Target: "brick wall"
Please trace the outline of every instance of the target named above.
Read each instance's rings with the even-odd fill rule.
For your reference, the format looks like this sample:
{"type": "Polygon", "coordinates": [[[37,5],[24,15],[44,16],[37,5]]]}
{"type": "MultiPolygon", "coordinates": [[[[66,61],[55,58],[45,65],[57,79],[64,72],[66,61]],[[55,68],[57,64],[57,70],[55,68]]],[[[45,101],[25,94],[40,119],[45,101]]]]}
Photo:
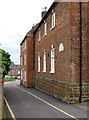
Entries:
{"type": "Polygon", "coordinates": [[[0,83],[0,118],[1,120],[4,116],[4,83],[0,83]]]}
{"type": "MultiPolygon", "coordinates": [[[[88,68],[87,72],[88,76],[86,77],[88,77],[87,81],[89,84],[89,3],[88,1],[87,12],[87,33],[88,37],[87,42],[87,49],[88,47],[87,51],[88,55],[87,60],[88,58],[88,62],[87,65],[88,63],[88,68]]],[[[88,94],[89,92],[89,85],[88,87],[88,94]]],[[[89,98],[89,95],[88,96],[89,98]]],[[[88,102],[89,104],[89,101],[88,102]]]]}
{"type": "Polygon", "coordinates": [[[22,78],[20,82],[20,84],[22,84],[26,86],[27,86],[26,81],[24,81],[24,71],[26,71],[26,65],[24,65],[24,56],[25,54],[27,58],[27,39],[26,39],[25,38],[21,45],[21,61],[22,59],[21,72],[19,73],[22,73],[22,77],[20,78],[22,78]],[[25,40],[26,40],[26,49],[25,48],[25,40]]]}
{"type": "MultiPolygon", "coordinates": [[[[23,52],[21,48],[21,55],[23,58],[23,65],[21,65],[21,69],[22,71],[26,70],[26,81],[24,81],[24,76],[23,74],[23,79],[21,79],[21,84],[22,84],[26,87],[33,87],[33,77],[35,77],[35,86],[36,88],[41,90],[54,96],[57,97],[66,102],[71,103],[79,102],[80,92],[80,4],[76,2],[73,3],[69,2],[64,2],[59,3],[59,2],[53,4],[46,15],[42,20],[38,26],[36,30],[35,29],[37,27],[36,26],[32,28],[32,30],[28,32],[25,38],[22,42],[21,46],[24,45],[24,41],[26,40],[26,48],[23,52]],[[50,73],[51,69],[51,46],[53,45],[55,49],[55,73],[50,73]],[[46,72],[43,72],[43,55],[44,49],[46,52],[46,72]],[[52,22],[52,10],[56,11],[55,12],[55,27],[51,30],[52,22]],[[39,73],[38,71],[38,53],[40,53],[40,63],[41,69],[39,73]],[[47,24],[47,34],[45,37],[44,34],[44,20],[47,24]],[[59,45],[62,43],[64,47],[64,50],[60,52],[59,49],[59,45]],[[35,65],[35,70],[33,71],[33,58],[35,57],[35,62],[34,67],[35,65]],[[38,42],[39,36],[39,30],[41,31],[41,35],[40,42],[38,42]],[[26,54],[26,65],[24,65],[24,54],[26,54]],[[34,39],[34,36],[33,31],[35,30],[35,40],[34,39]],[[34,71],[36,76],[32,76],[34,71]],[[33,43],[33,39],[36,45],[34,46],[33,43]],[[35,54],[33,53],[34,51],[34,47],[35,47],[35,54]]],[[[89,98],[89,90],[88,92],[89,84],[89,75],[88,77],[89,71],[89,42],[88,38],[89,32],[88,27],[89,29],[89,20],[88,22],[89,14],[89,3],[85,2],[87,3],[82,2],[82,101],[87,101],[89,98]]]]}
{"type": "Polygon", "coordinates": [[[34,35],[33,37],[33,32],[37,25],[33,27],[32,28],[28,33],[27,33],[25,38],[22,42],[21,47],[25,45],[25,39],[26,41],[26,49],[24,49],[24,52],[21,48],[21,54],[22,60],[21,71],[26,71],[26,81],[24,81],[24,77],[25,77],[23,73],[23,79],[21,79],[21,84],[25,86],[26,87],[33,87],[33,39],[34,35]],[[24,65],[24,55],[26,55],[26,65],[24,65]]]}
{"type": "MultiPolygon", "coordinates": [[[[44,37],[43,38],[44,32],[44,23],[40,25],[41,35],[41,39],[39,43],[38,40],[38,36],[39,28],[38,31],[36,32],[35,39],[35,87],[46,92],[51,94],[63,100],[64,101],[72,103],[77,102],[79,102],[80,90],[80,7],[79,3],[73,2],[75,3],[70,3],[64,2],[66,3],[60,2],[62,3],[56,3],[53,7],[45,20],[47,23],[47,35],[44,37]],[[50,74],[51,66],[51,46],[53,43],[55,50],[55,72],[54,74],[50,74]],[[50,30],[51,26],[51,17],[52,9],[55,11],[56,25],[54,29],[50,30]],[[43,54],[45,48],[46,54],[46,73],[43,73],[43,54]],[[36,72],[38,71],[38,52],[40,53],[41,59],[41,69],[40,73],[36,72]],[[64,47],[64,51],[60,52],[59,51],[59,47],[60,43],[63,43],[64,47]]],[[[89,84],[87,84],[88,78],[88,73],[87,75],[88,67],[88,54],[87,49],[88,40],[87,33],[87,3],[82,3],[82,28],[83,26],[82,33],[82,38],[83,42],[82,49],[83,50],[82,55],[82,101],[86,101],[88,98],[88,91],[87,86],[88,88],[89,84]]]]}
{"type": "Polygon", "coordinates": [[[67,79],[67,77],[70,73],[69,67],[71,62],[71,53],[70,55],[71,51],[71,46],[70,39],[71,41],[70,30],[70,25],[69,16],[70,18],[69,11],[70,11],[68,5],[69,7],[69,3],[66,4],[68,4],[66,10],[63,9],[65,7],[66,3],[62,4],[63,3],[59,4],[55,7],[56,14],[57,12],[56,17],[56,25],[54,29],[52,30],[50,30],[51,26],[51,13],[46,20],[47,24],[47,34],[44,38],[43,35],[44,35],[43,28],[44,30],[43,25],[40,27],[41,33],[41,39],[39,43],[38,42],[38,32],[36,33],[36,37],[35,42],[36,40],[35,49],[35,74],[39,76],[39,75],[45,77],[49,77],[55,79],[59,79],[60,76],[60,79],[59,81],[65,80],[64,81],[68,80],[67,79]],[[55,50],[55,74],[50,74],[51,66],[50,68],[51,64],[51,46],[53,43],[55,50]],[[43,71],[43,53],[44,49],[46,50],[47,65],[46,67],[47,69],[46,73],[41,72],[43,71]],[[40,52],[41,58],[41,71],[39,74],[37,71],[37,66],[38,52],[40,52]],[[59,46],[61,42],[62,42],[65,48],[63,49],[66,49],[62,52],[59,52],[59,46]],[[60,12],[59,10],[58,7],[59,8],[61,8],[60,12]],[[64,16],[62,20],[61,17],[63,16],[64,16]],[[67,72],[68,70],[69,72],[69,73],[67,72]],[[64,32],[64,37],[63,35],[64,32]]]}
{"type": "Polygon", "coordinates": [[[29,87],[32,87],[33,85],[33,33],[32,35],[31,33],[29,38],[27,38],[27,83],[29,87]]]}

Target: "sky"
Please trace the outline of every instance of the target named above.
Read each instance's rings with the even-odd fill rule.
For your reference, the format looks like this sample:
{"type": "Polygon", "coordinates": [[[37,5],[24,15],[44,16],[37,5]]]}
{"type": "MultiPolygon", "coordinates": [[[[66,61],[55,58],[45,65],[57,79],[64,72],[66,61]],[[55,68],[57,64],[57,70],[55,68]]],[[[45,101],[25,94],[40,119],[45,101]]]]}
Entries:
{"type": "Polygon", "coordinates": [[[16,64],[20,64],[20,44],[21,42],[24,38],[27,32],[32,28],[33,24],[39,23],[41,20],[41,16],[42,8],[47,7],[49,10],[49,8],[54,1],[55,0],[0,0],[0,45],[1,43],[0,48],[2,48],[3,49],[11,55],[11,61],[12,61],[16,64]]]}

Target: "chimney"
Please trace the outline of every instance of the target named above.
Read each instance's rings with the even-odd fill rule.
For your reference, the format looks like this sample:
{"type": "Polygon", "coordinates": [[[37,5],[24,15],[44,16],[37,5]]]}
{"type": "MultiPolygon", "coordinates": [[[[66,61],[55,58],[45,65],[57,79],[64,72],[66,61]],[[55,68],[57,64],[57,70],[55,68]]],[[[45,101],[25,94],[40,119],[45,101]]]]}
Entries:
{"type": "Polygon", "coordinates": [[[47,12],[47,7],[43,8],[42,9],[41,17],[43,18],[47,12]]]}

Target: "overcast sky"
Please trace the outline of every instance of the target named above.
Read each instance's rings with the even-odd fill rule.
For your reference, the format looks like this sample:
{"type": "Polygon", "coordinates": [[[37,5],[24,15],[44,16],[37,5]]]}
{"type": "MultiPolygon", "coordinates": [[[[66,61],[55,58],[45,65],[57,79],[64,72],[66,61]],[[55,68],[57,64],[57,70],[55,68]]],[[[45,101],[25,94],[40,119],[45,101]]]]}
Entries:
{"type": "Polygon", "coordinates": [[[15,64],[19,64],[20,62],[20,44],[23,39],[28,31],[32,28],[33,24],[39,23],[41,19],[41,16],[42,8],[46,7],[49,8],[54,1],[55,0],[0,0],[0,45],[1,43],[0,48],[1,48],[10,53],[11,57],[11,59],[15,64]]]}

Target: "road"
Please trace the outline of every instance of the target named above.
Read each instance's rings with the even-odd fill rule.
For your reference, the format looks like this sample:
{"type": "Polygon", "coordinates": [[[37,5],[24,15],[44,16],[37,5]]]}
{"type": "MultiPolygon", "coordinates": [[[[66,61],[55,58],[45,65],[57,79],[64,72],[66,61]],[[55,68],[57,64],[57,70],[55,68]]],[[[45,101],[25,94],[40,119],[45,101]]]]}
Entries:
{"type": "Polygon", "coordinates": [[[23,119],[30,118],[60,118],[60,120],[67,120],[67,119],[72,120],[78,120],[80,118],[82,120],[81,118],[87,118],[87,111],[85,110],[64,102],[63,102],[56,98],[45,93],[34,88],[26,88],[20,85],[20,81],[19,80],[15,80],[17,81],[5,83],[4,86],[5,97],[8,104],[10,108],[9,107],[9,112],[11,108],[12,113],[10,112],[11,113],[10,117],[13,117],[13,114],[16,119],[19,118],[25,118],[23,119]]]}

